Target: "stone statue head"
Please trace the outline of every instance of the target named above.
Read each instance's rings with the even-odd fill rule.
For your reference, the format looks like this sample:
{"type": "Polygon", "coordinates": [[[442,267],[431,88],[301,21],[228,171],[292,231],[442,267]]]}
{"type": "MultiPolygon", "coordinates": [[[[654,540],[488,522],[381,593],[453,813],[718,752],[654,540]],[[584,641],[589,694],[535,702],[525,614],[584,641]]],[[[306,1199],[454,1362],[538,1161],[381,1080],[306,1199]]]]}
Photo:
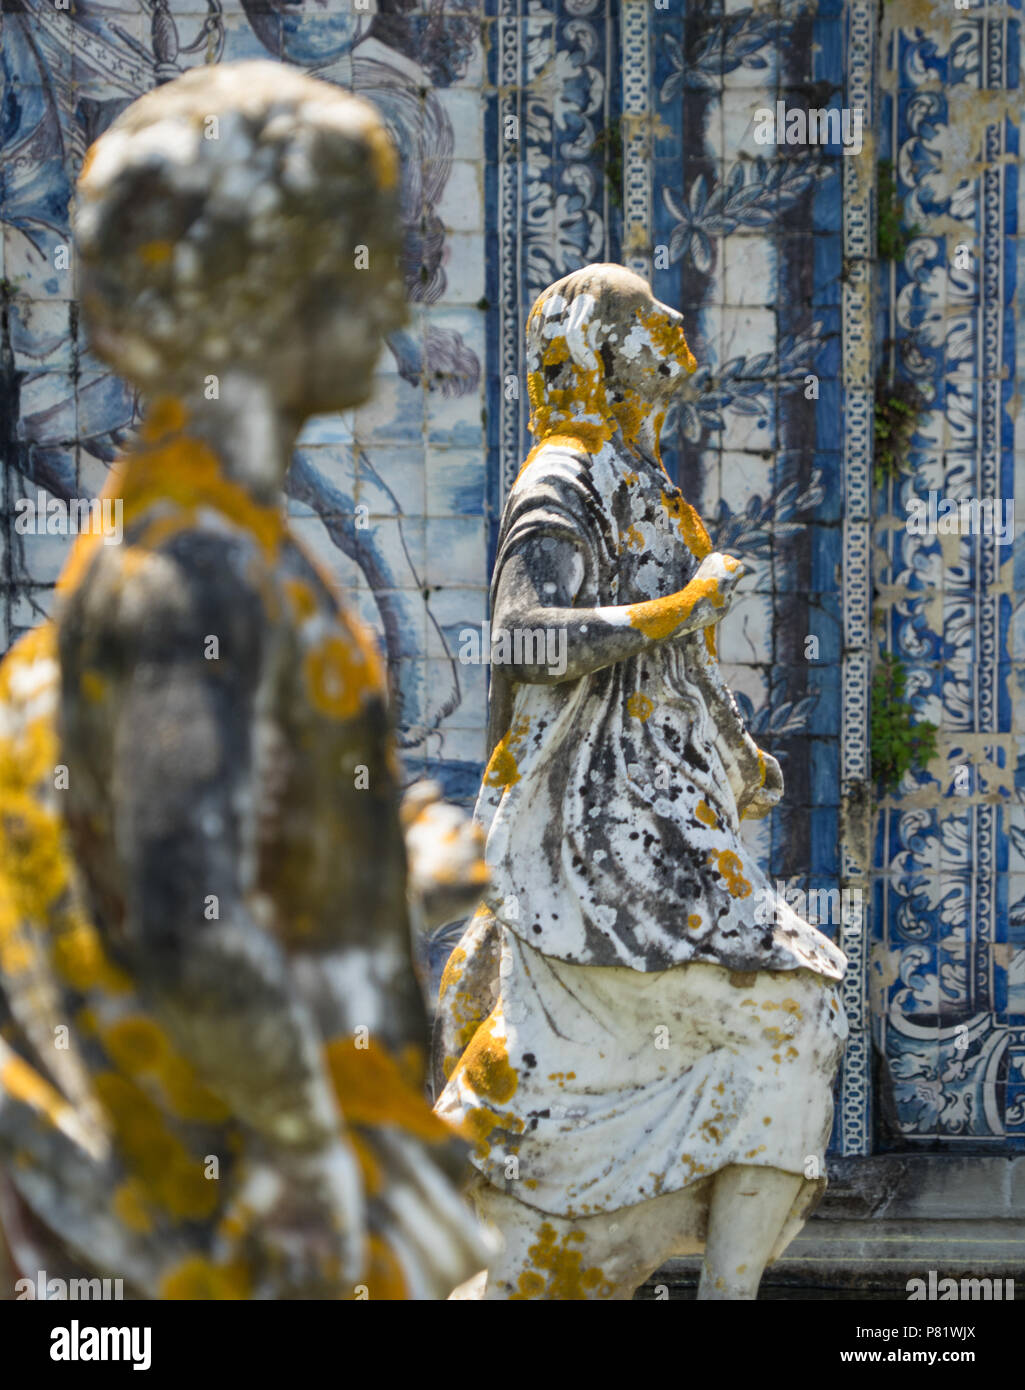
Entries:
{"type": "Polygon", "coordinates": [[[366,399],[382,338],[404,320],[405,308],[399,275],[398,162],[390,140],[373,106],[343,90],[270,61],[200,67],[138,99],[90,148],[78,183],[73,225],[78,245],[81,301],[95,352],[146,393],[195,395],[209,376],[239,369],[269,385],[275,405],[294,416],[344,409],[366,399]]]}
{"type": "Polygon", "coordinates": [[[627,437],[634,436],[644,416],[664,408],[682,381],[697,365],[685,339],[682,314],[655,299],[646,280],[621,265],[592,264],[568,275],[544,290],[533,305],[527,324],[528,391],[532,410],[530,429],[539,440],[573,422],[600,426],[614,417],[627,437]]]}

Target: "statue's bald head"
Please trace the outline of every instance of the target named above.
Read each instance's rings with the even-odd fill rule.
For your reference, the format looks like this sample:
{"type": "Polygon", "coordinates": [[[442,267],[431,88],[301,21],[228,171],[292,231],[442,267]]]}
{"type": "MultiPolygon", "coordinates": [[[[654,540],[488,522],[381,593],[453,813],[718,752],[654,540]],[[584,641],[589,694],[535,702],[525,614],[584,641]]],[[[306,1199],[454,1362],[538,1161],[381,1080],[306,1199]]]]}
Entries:
{"type": "Polygon", "coordinates": [[[210,374],[240,366],[272,378],[284,406],[303,412],[344,408],[365,397],[381,337],[400,323],[404,312],[399,278],[398,161],[383,124],[371,104],[282,64],[256,62],[199,68],[135,101],[90,149],[80,177],[73,223],[81,264],[80,292],[93,346],[115,369],[144,388],[186,390],[210,374]]]}

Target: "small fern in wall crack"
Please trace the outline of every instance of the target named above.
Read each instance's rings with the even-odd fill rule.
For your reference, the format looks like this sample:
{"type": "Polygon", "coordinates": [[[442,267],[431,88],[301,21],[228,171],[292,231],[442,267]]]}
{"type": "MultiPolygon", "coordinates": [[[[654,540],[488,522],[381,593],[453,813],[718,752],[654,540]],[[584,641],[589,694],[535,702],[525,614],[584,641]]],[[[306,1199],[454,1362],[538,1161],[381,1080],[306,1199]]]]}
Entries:
{"type": "Polygon", "coordinates": [[[917,386],[906,380],[888,381],[881,377],[877,382],[874,407],[874,480],[877,487],[882,486],[887,479],[899,477],[905,469],[912,441],[921,416],[928,402],[917,386]]]}
{"type": "Polygon", "coordinates": [[[885,654],[873,676],[871,695],[870,747],[872,779],[885,793],[896,790],[905,774],[912,766],[922,770],[936,754],[936,740],[937,726],[927,720],[915,721],[906,694],[907,673],[902,663],[890,654],[885,654]]]}
{"type": "Polygon", "coordinates": [[[900,199],[892,160],[879,160],[877,167],[877,252],[880,260],[895,261],[903,259],[911,240],[921,232],[917,224],[907,229],[903,224],[903,207],[900,199]]]}

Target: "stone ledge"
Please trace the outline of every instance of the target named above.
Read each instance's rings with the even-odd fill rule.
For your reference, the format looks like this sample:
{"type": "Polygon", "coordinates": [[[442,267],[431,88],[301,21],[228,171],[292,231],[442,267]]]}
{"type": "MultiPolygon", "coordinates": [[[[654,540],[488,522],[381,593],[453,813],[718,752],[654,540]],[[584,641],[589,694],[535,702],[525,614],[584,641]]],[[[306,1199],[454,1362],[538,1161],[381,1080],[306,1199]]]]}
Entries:
{"type": "MultiPolygon", "coordinates": [[[[940,1277],[1014,1278],[1016,1299],[1025,1299],[1025,1214],[1018,1221],[986,1221],[955,1219],[925,1221],[855,1220],[812,1220],[790,1246],[783,1258],[765,1272],[761,1297],[849,1296],[907,1300],[907,1282],[912,1278],[927,1278],[931,1269],[940,1277]]],[[[701,1257],[691,1256],[670,1261],[643,1287],[640,1298],[653,1298],[656,1284],[669,1285],[670,1297],[691,1297],[697,1283],[701,1257]]]]}
{"type": "Polygon", "coordinates": [[[1025,1220],[1025,1156],[1010,1157],[926,1155],[902,1154],[828,1160],[829,1187],[812,1223],[885,1218],[889,1220],[1025,1220]]]}

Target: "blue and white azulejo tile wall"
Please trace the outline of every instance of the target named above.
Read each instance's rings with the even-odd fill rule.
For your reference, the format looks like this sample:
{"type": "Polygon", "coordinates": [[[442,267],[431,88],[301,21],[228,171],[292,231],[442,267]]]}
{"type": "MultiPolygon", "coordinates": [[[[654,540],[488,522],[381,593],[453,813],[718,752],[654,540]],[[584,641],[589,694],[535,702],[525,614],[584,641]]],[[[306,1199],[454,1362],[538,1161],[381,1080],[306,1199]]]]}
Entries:
{"type": "Polygon", "coordinates": [[[374,401],[353,415],[315,419],[302,436],[287,486],[293,525],[379,633],[388,653],[395,709],[410,775],[431,772],[455,798],[473,798],[484,755],[487,667],[459,660],[460,634],[486,620],[489,565],[502,498],[528,447],[522,341],[526,312],[544,285],[590,260],[619,260],[650,276],[657,295],[683,310],[699,369],[665,432],[665,465],[704,515],[717,547],[742,555],[753,572],[721,632],[720,655],[757,738],[784,764],[786,807],[751,830],[751,846],[790,891],[829,909],[847,893],[847,925],[827,917],[852,959],[845,995],[853,1031],[837,1096],[836,1149],[849,1154],[919,1147],[996,1152],[1025,1147],[1025,676],[1025,548],[983,536],[910,535],[906,523],[912,497],[1025,498],[1018,419],[1019,6],[851,0],[782,0],[769,4],[631,0],[329,0],[77,0],[73,13],[37,0],[4,12],[0,115],[3,327],[0,372],[6,522],[0,532],[0,643],[5,645],[47,613],[68,539],[15,534],[10,515],[20,495],[90,496],[137,419],[140,403],[90,353],[75,311],[73,270],[56,270],[54,250],[68,241],[67,200],[85,148],[135,95],[197,63],[264,56],[296,64],[377,101],[401,150],[410,324],[383,353],[374,401]],[[868,714],[872,669],[884,652],[904,662],[914,716],[938,724],[937,757],[887,796],[871,783],[868,714]],[[915,382],[927,399],[902,476],[873,485],[873,394],[879,371],[915,382]],[[860,140],[765,140],[765,112],[862,112],[860,140]],[[896,259],[878,259],[875,224],[879,160],[892,162],[906,233],[896,259]]]}

